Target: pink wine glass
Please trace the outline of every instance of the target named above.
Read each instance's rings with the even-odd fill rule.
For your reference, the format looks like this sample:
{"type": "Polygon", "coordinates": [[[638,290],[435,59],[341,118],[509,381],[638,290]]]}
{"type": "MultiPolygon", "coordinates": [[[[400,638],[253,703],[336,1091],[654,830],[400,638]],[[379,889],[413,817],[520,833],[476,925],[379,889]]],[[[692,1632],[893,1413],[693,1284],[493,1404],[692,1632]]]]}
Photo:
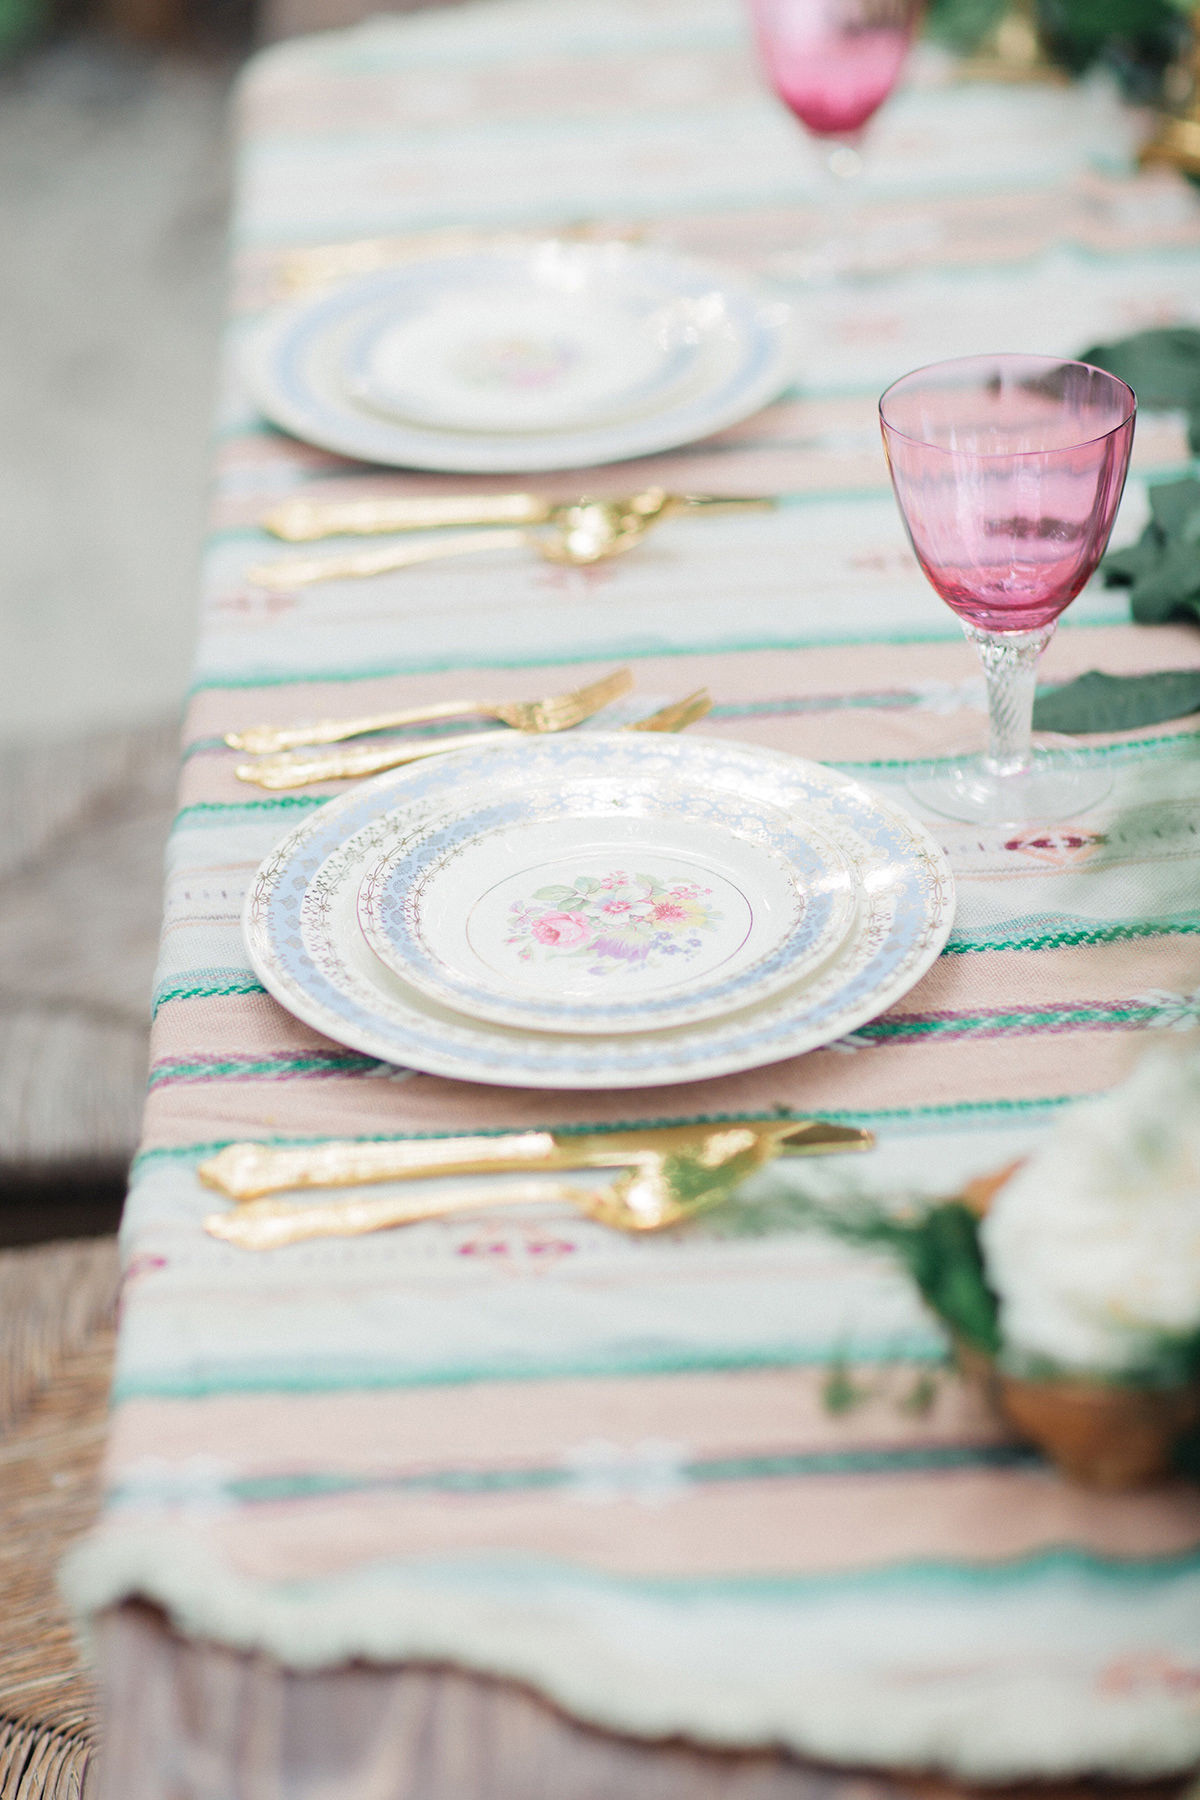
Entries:
{"type": "Polygon", "coordinates": [[[1072,755],[1033,747],[1031,722],[1038,661],[1062,612],[1092,575],[1107,544],[1125,481],[1135,425],[1136,397],[1123,381],[1090,365],[1039,356],[997,355],[954,360],[916,371],[890,386],[879,402],[884,444],[899,509],[920,567],[980,653],[987,683],[989,736],[986,753],[910,783],[913,793],[935,811],[972,822],[1013,823],[1069,817],[1097,803],[1108,792],[1109,776],[1072,755]]]}
{"type": "Polygon", "coordinates": [[[848,184],[861,170],[859,143],[865,126],[898,83],[923,7],[923,0],[748,0],[762,65],[775,91],[821,147],[831,231],[830,242],[814,257],[814,270],[835,268],[846,260],[847,246],[832,235],[835,209],[846,237],[848,184]]]}

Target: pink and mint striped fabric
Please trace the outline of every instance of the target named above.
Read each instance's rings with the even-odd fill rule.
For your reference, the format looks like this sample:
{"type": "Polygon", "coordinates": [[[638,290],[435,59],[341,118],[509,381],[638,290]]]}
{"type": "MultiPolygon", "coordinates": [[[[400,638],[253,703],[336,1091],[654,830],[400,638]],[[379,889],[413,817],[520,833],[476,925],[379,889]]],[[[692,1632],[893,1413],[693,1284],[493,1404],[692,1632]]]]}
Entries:
{"type": "MultiPolygon", "coordinates": [[[[684,1088],[564,1095],[478,1087],[392,1069],[314,1035],[269,1000],[249,969],[237,921],[253,868],[327,790],[269,797],[236,782],[225,729],[476,693],[523,696],[562,689],[626,659],[654,701],[709,684],[718,704],[703,731],[831,761],[899,795],[906,767],[947,753],[982,700],[973,656],[911,563],[888,491],[873,406],[881,386],[922,360],[985,348],[1065,353],[1153,322],[1200,319],[1200,206],[1180,183],[1131,172],[1137,124],[1104,86],[1011,90],[962,84],[929,53],[875,128],[859,226],[871,265],[847,295],[803,290],[796,269],[815,222],[814,185],[797,128],[759,89],[740,16],[725,0],[479,0],[285,46],[256,59],[243,86],[234,283],[196,666],[168,874],[145,1135],[123,1228],[126,1275],[103,1516],[67,1571],[81,1612],[147,1595],[187,1630],[312,1668],[351,1658],[447,1660],[528,1680],[583,1717],[623,1730],[737,1744],[772,1742],[850,1763],[937,1765],[975,1776],[1176,1770],[1200,1758],[1200,1503],[1183,1483],[1139,1498],[1074,1492],[1004,1433],[944,1368],[940,1334],[887,1263],[771,1221],[770,1201],[791,1183],[851,1180],[847,1166],[791,1164],[760,1178],[764,1231],[729,1237],[719,1223],[643,1244],[545,1208],[252,1256],[205,1237],[196,1161],[220,1144],[698,1119],[790,1106],[872,1126],[880,1148],[853,1166],[855,1183],[936,1194],[1023,1154],[1071,1100],[1114,1083],[1144,1047],[1200,1019],[1200,760],[1193,720],[1090,744],[1115,773],[1112,802],[1076,826],[995,832],[939,827],[959,880],[960,910],[947,951],[912,994],[850,1038],[787,1064],[684,1088]],[[636,555],[580,573],[501,555],[275,596],[245,580],[270,544],[256,520],[287,494],[438,493],[512,484],[365,469],[283,437],[254,414],[239,375],[244,347],[300,247],[368,235],[584,224],[718,257],[796,293],[806,346],[796,387],[739,428],[665,456],[547,481],[554,494],[664,486],[782,495],[778,512],[670,521],[636,555]]],[[[1047,659],[1046,678],[1194,665],[1200,642],[1191,628],[1131,628],[1124,594],[1096,588],[1080,598],[1047,659]]],[[[1146,482],[1189,466],[1179,418],[1144,417],[1119,536],[1141,528],[1146,482]]]]}

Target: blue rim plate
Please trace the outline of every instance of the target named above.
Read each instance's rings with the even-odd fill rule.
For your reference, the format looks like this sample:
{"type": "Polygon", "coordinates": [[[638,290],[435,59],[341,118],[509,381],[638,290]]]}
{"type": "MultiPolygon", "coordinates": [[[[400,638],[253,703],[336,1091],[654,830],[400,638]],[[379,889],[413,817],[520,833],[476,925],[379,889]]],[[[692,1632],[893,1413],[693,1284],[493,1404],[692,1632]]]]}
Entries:
{"type": "Polygon", "coordinates": [[[732,272],[662,251],[624,244],[562,244],[539,245],[508,245],[411,261],[355,278],[289,304],[269,317],[249,348],[246,370],[253,397],[266,417],[305,442],[376,464],[470,473],[510,473],[593,466],[661,451],[711,435],[742,420],[776,398],[793,379],[797,363],[793,314],[786,301],[732,272]],[[630,416],[597,417],[550,430],[454,430],[383,415],[354,390],[361,383],[363,346],[390,316],[402,320],[414,307],[429,307],[440,293],[484,290],[518,260],[526,262],[550,248],[574,268],[581,284],[661,296],[661,304],[685,308],[690,321],[677,354],[664,358],[660,389],[634,390],[638,406],[630,416]]]}
{"type": "Polygon", "coordinates": [[[849,1033],[897,1001],[935,961],[952,927],[955,885],[944,854],[923,826],[902,808],[848,776],[796,757],[732,743],[591,732],[483,748],[410,766],[360,785],[290,831],[258,870],[247,897],[244,926],[251,962],[269,992],[296,1016],[332,1038],[375,1057],[429,1073],[497,1085],[573,1089],[646,1087],[714,1077],[792,1057],[849,1033]],[[581,1035],[524,1030],[469,1017],[431,1000],[379,963],[358,929],[357,895],[365,874],[404,834],[445,816],[447,802],[467,773],[481,782],[583,776],[589,771],[609,782],[689,781],[696,790],[745,796],[818,821],[853,868],[863,900],[844,946],[824,969],[754,1005],[703,1022],[637,1034],[581,1035]]]}
{"type": "Polygon", "coordinates": [[[368,873],[359,889],[359,921],[368,942],[386,966],[429,997],[473,1017],[545,1031],[604,1033],[669,1028],[744,1008],[812,973],[842,946],[858,911],[858,885],[847,858],[815,823],[753,799],[656,777],[651,788],[597,778],[591,771],[569,783],[556,767],[541,788],[526,774],[509,791],[493,778],[484,788],[473,786],[468,772],[436,822],[412,830],[368,873]]]}

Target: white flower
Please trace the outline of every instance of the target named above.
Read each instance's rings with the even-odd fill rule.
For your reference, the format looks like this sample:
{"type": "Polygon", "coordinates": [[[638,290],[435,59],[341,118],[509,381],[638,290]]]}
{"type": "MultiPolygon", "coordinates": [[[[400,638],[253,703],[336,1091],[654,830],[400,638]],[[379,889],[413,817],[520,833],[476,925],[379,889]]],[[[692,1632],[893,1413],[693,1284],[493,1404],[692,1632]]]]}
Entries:
{"type": "Polygon", "coordinates": [[[1041,1148],[999,1192],[980,1232],[988,1275],[999,1298],[1001,1338],[1009,1358],[1047,1360],[1071,1371],[1127,1376],[1151,1369],[1166,1340],[1200,1331],[1200,1053],[1182,1056],[1157,1048],[1143,1057],[1132,1076],[1112,1092],[1070,1108],[1041,1148]]]}

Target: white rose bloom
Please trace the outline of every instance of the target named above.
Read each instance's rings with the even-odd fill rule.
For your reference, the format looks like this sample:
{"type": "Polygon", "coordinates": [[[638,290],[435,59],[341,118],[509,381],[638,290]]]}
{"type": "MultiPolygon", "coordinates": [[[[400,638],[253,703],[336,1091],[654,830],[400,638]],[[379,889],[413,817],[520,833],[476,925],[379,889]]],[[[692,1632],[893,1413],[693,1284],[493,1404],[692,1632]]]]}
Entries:
{"type": "Polygon", "coordinates": [[[1156,1050],[1145,1055],[1130,1078],[1109,1093],[1070,1108],[1042,1147],[998,1193],[980,1231],[987,1271],[999,1299],[1001,1340],[1010,1359],[1041,1358],[1078,1373],[1134,1374],[1152,1364],[1164,1336],[1179,1337],[1200,1330],[1200,1056],[1156,1050]]]}

